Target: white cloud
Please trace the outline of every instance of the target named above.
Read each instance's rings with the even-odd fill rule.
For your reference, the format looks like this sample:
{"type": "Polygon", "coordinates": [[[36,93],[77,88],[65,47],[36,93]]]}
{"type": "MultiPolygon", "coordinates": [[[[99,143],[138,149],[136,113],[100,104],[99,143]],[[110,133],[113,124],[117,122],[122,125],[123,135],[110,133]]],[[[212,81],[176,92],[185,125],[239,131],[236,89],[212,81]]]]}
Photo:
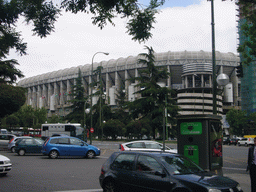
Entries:
{"type": "MultiPolygon", "coordinates": [[[[140,53],[145,52],[144,45],[133,41],[130,36],[126,33],[126,21],[118,18],[115,19],[115,27],[109,24],[102,30],[95,26],[91,22],[91,15],[82,13],[76,14],[64,13],[59,19],[55,26],[55,32],[46,38],[42,39],[36,36],[32,36],[31,27],[20,23],[18,30],[22,31],[24,42],[28,42],[28,55],[20,57],[13,53],[9,57],[16,58],[20,64],[19,69],[24,73],[25,77],[29,77],[66,68],[87,64],[91,64],[92,57],[97,51],[109,52],[109,55],[99,54],[95,57],[94,62],[105,60],[117,59],[121,57],[135,56],[140,53]]],[[[154,26],[153,33],[153,38],[144,44],[151,47],[152,46],[155,52],[180,51],[187,50],[198,51],[202,50],[207,51],[211,51],[211,3],[204,0],[200,4],[184,7],[168,8],[162,9],[160,13],[156,15],[157,22],[154,26]]],[[[236,23],[236,7],[234,2],[215,0],[215,27],[216,51],[236,53],[237,42],[236,23]]]]}

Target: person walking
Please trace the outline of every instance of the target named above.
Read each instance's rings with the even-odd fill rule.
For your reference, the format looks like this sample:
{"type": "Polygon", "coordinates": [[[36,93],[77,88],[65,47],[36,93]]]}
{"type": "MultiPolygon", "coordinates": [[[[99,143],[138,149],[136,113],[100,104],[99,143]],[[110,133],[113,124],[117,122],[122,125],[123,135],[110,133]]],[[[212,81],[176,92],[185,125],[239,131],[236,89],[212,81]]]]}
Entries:
{"type": "Polygon", "coordinates": [[[247,167],[247,171],[249,170],[250,177],[251,181],[251,192],[256,192],[256,136],[254,139],[254,145],[249,148],[248,155],[247,167]]]}

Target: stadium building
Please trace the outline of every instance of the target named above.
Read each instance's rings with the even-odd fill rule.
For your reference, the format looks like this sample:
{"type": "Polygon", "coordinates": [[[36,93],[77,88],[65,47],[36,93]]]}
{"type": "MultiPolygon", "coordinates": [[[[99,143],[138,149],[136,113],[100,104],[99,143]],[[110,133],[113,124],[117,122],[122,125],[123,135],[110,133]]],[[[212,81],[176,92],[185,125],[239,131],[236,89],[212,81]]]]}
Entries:
{"type": "MultiPolygon", "coordinates": [[[[180,108],[182,109],[180,113],[185,115],[192,114],[213,114],[212,97],[212,53],[203,51],[188,51],[155,53],[155,66],[166,67],[171,74],[169,78],[158,83],[162,86],[166,86],[177,91],[177,102],[180,108]]],[[[48,118],[53,114],[64,116],[71,112],[69,100],[71,99],[70,93],[77,77],[80,68],[82,75],[82,80],[86,96],[91,93],[90,83],[98,80],[98,76],[91,74],[92,64],[86,64],[86,65],[69,68],[51,72],[28,78],[19,81],[18,85],[27,88],[27,98],[26,103],[35,108],[45,107],[48,111],[48,118]]],[[[98,63],[93,63],[94,71],[98,66],[102,66],[102,80],[104,88],[104,93],[107,98],[108,104],[114,107],[116,105],[115,100],[117,91],[123,87],[127,95],[128,100],[132,101],[140,96],[135,94],[137,88],[135,86],[137,82],[129,80],[133,77],[138,77],[141,69],[146,67],[138,62],[139,56],[137,56],[130,56],[126,58],[120,58],[116,60],[103,61],[98,63]]],[[[240,106],[240,99],[239,90],[240,84],[236,75],[235,68],[239,62],[239,57],[233,53],[223,53],[216,51],[216,70],[217,74],[223,73],[229,75],[229,83],[224,87],[218,87],[217,104],[217,115],[223,115],[232,107],[236,107],[240,106]]],[[[95,105],[98,99],[94,97],[92,101],[95,105]]]]}

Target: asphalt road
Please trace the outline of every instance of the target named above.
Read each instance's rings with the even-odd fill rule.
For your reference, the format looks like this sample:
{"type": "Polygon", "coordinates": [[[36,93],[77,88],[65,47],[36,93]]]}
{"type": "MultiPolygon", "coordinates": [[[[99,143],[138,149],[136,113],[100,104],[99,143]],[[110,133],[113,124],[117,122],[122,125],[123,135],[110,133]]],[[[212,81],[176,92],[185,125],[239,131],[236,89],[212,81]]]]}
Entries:
{"type": "MultiPolygon", "coordinates": [[[[49,159],[48,157],[40,155],[33,155],[19,156],[16,154],[5,151],[1,151],[0,153],[10,158],[13,164],[13,170],[4,177],[0,177],[0,192],[11,191],[16,192],[38,191],[36,192],[45,191],[86,191],[95,192],[102,191],[98,180],[100,173],[101,166],[114,151],[118,151],[119,143],[117,142],[98,142],[94,141],[92,144],[101,148],[101,156],[94,159],[86,159],[82,157],[62,157],[58,159],[49,159]]],[[[245,174],[246,163],[248,150],[248,147],[228,146],[223,146],[224,162],[223,171],[226,173],[240,173],[245,174]]],[[[176,149],[177,145],[170,145],[176,149]]]]}

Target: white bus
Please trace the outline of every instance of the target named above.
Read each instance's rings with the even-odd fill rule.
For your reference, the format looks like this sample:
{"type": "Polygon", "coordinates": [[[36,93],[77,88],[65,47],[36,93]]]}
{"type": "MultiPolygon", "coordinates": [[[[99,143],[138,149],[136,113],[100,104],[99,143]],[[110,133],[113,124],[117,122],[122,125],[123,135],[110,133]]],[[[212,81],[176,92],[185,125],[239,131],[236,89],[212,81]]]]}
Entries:
{"type": "Polygon", "coordinates": [[[41,131],[41,137],[43,138],[50,137],[54,135],[60,135],[64,134],[70,136],[79,138],[86,141],[87,143],[87,138],[83,139],[84,135],[83,131],[85,130],[81,127],[81,124],[75,123],[70,123],[64,124],[60,123],[57,123],[53,124],[42,124],[41,131]]]}

